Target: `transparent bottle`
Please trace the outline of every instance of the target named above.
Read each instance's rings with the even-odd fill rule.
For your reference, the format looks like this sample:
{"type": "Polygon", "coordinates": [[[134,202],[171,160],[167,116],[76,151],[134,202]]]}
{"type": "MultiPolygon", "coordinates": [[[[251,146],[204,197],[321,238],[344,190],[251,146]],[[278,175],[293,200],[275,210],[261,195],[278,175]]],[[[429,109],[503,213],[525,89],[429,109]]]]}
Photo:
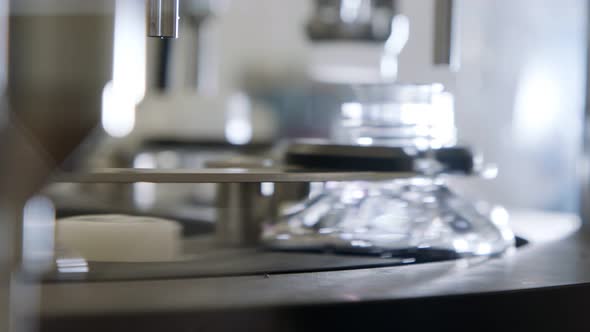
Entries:
{"type": "Polygon", "coordinates": [[[413,164],[416,177],[380,182],[369,182],[361,181],[314,184],[307,199],[284,210],[278,219],[265,229],[264,242],[271,248],[282,250],[306,250],[388,255],[407,258],[458,257],[500,254],[514,245],[514,238],[505,218],[490,218],[488,211],[483,211],[467,200],[453,193],[445,183],[443,175],[448,171],[433,155],[437,150],[453,147],[456,141],[452,96],[439,85],[366,84],[353,87],[353,97],[350,101],[342,103],[340,119],[334,129],[333,143],[344,145],[394,147],[416,152],[413,164]]]}

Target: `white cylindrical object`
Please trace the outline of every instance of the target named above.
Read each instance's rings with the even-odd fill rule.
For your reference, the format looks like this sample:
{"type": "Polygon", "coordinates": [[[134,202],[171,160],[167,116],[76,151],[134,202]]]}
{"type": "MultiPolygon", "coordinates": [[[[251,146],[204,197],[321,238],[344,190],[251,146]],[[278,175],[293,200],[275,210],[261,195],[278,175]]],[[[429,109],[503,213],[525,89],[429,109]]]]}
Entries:
{"type": "Polygon", "coordinates": [[[77,254],[88,261],[111,262],[149,262],[170,261],[179,259],[181,255],[181,226],[175,221],[155,218],[123,215],[88,215],[62,219],[57,221],[57,242],[60,247],[77,254]]]}

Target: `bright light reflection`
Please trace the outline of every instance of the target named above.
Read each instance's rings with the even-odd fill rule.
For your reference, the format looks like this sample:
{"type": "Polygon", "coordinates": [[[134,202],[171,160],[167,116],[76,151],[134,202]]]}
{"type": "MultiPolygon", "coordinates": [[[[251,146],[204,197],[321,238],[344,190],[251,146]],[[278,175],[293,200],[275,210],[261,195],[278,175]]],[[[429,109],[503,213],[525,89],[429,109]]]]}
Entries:
{"type": "Polygon", "coordinates": [[[103,127],[108,134],[113,137],[125,137],[132,131],[135,125],[135,109],[136,105],[128,96],[124,91],[117,91],[113,86],[113,82],[108,82],[103,91],[102,102],[102,123],[103,127]]]}
{"type": "Polygon", "coordinates": [[[364,0],[342,0],[340,8],[340,18],[346,23],[353,23],[359,18],[361,10],[362,5],[364,0]]]}
{"type": "Polygon", "coordinates": [[[343,103],[341,107],[341,111],[343,116],[347,118],[354,118],[352,119],[360,118],[362,117],[363,109],[363,107],[361,103],[355,102],[351,102],[347,103],[343,103]]]}
{"type": "Polygon", "coordinates": [[[475,252],[476,255],[490,255],[492,252],[492,248],[490,244],[488,243],[480,243],[477,247],[476,251],[475,252]]]}
{"type": "Polygon", "coordinates": [[[365,197],[365,192],[363,189],[357,188],[351,188],[353,189],[348,189],[343,191],[341,197],[341,202],[348,204],[354,203],[361,199],[365,197]]]}
{"type": "Polygon", "coordinates": [[[454,99],[451,93],[438,93],[433,95],[431,104],[413,103],[405,103],[400,106],[400,120],[402,124],[415,126],[416,135],[420,137],[415,142],[422,147],[438,148],[451,145],[456,142],[456,132],[454,124],[454,99]]]}
{"type": "Polygon", "coordinates": [[[272,196],[273,195],[275,191],[275,187],[274,183],[270,182],[264,182],[262,183],[261,184],[261,192],[263,196],[268,197],[272,196]]]}
{"type": "Polygon", "coordinates": [[[354,240],[350,242],[353,247],[364,248],[368,248],[372,246],[372,245],[370,242],[361,240],[354,240]]]}
{"type": "Polygon", "coordinates": [[[510,218],[508,211],[504,208],[500,206],[496,206],[491,210],[490,217],[494,224],[497,225],[500,230],[501,234],[504,239],[509,241],[514,239],[514,234],[511,229],[509,224],[510,218]]]}
{"type": "Polygon", "coordinates": [[[151,169],[155,168],[156,166],[156,160],[152,154],[146,153],[142,153],[138,155],[134,158],[133,164],[134,168],[151,169]]]}
{"type": "Polygon", "coordinates": [[[467,241],[463,239],[457,239],[453,241],[453,246],[456,252],[461,253],[467,252],[469,249],[469,245],[467,241]]]}
{"type": "Polygon", "coordinates": [[[499,206],[497,206],[492,209],[491,214],[491,218],[494,223],[498,225],[508,225],[509,223],[509,215],[508,211],[504,208],[499,206]]]}
{"type": "Polygon", "coordinates": [[[454,111],[454,97],[451,93],[445,92],[435,93],[432,98],[433,113],[431,118],[431,122],[433,126],[433,137],[435,137],[437,142],[439,142],[441,146],[448,146],[456,143],[456,133],[454,111]]]}
{"type": "Polygon", "coordinates": [[[102,126],[108,134],[114,137],[123,137],[127,135],[133,130],[135,123],[135,112],[137,104],[142,100],[145,94],[146,74],[145,0],[116,0],[114,44],[113,63],[113,80],[106,85],[103,92],[102,119],[102,126]]]}
{"type": "MultiPolygon", "coordinates": [[[[155,204],[156,200],[156,184],[152,183],[133,183],[133,200],[137,208],[145,210],[151,207],[155,204]]],[[[145,169],[152,169],[156,167],[156,161],[155,157],[151,154],[147,153],[141,153],[134,158],[133,164],[134,168],[145,169]]]]}
{"type": "Polygon", "coordinates": [[[58,270],[61,273],[85,273],[89,272],[89,268],[87,263],[84,259],[80,258],[61,258],[56,261],[58,270]]]}
{"type": "Polygon", "coordinates": [[[496,179],[499,173],[499,169],[497,165],[489,164],[491,165],[487,165],[481,170],[480,175],[483,179],[496,179]]]}
{"type": "Polygon", "coordinates": [[[396,15],[393,19],[391,33],[384,46],[384,50],[381,59],[380,67],[381,77],[384,79],[396,79],[398,72],[398,56],[409,39],[410,26],[408,17],[401,15],[396,15]]]}
{"type": "Polygon", "coordinates": [[[409,40],[410,26],[408,17],[404,15],[395,15],[392,21],[392,32],[385,44],[385,49],[387,53],[395,54],[399,54],[409,40]]]}
{"type": "Polygon", "coordinates": [[[247,95],[243,93],[237,93],[229,98],[226,112],[225,135],[228,142],[235,145],[243,145],[248,143],[252,140],[253,134],[253,130],[251,120],[251,102],[247,95]]]}
{"type": "Polygon", "coordinates": [[[23,212],[23,235],[22,244],[23,264],[29,269],[40,271],[49,268],[52,263],[54,254],[55,224],[55,209],[53,203],[49,198],[41,196],[35,196],[26,202],[23,212]]]}
{"type": "Polygon", "coordinates": [[[306,212],[303,216],[302,221],[304,225],[310,227],[316,224],[317,221],[331,209],[331,206],[328,204],[319,204],[312,208],[307,208],[306,212]]]}
{"type": "Polygon", "coordinates": [[[156,184],[150,183],[141,182],[133,184],[133,197],[135,205],[138,209],[145,210],[151,208],[155,204],[156,200],[156,184]]]}
{"type": "Polygon", "coordinates": [[[369,137],[361,137],[357,139],[357,144],[363,146],[370,146],[372,145],[374,141],[373,138],[369,137]]]}
{"type": "Polygon", "coordinates": [[[430,122],[430,118],[432,111],[432,106],[429,104],[407,103],[403,103],[400,107],[400,119],[402,124],[411,125],[425,125],[430,122]]]}
{"type": "Polygon", "coordinates": [[[562,97],[558,79],[556,73],[551,72],[552,64],[533,63],[523,71],[522,80],[519,84],[516,97],[514,113],[514,136],[523,143],[528,144],[533,144],[540,141],[544,136],[556,123],[560,123],[560,113],[562,110],[562,97]]]}

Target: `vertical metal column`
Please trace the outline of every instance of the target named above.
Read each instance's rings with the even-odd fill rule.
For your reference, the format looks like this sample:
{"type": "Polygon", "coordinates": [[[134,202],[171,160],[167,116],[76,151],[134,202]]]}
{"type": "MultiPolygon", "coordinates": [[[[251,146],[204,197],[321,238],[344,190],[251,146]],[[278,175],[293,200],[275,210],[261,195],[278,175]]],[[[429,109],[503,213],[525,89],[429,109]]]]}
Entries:
{"type": "Polygon", "coordinates": [[[148,17],[148,37],[169,38],[178,38],[179,12],[179,0],[149,0],[148,17]]]}
{"type": "Polygon", "coordinates": [[[261,192],[261,183],[227,183],[225,184],[219,184],[217,201],[218,215],[216,225],[216,238],[218,243],[223,246],[232,247],[248,247],[258,245],[262,232],[262,225],[265,219],[271,217],[270,205],[271,201],[270,197],[264,197],[261,192]]]}

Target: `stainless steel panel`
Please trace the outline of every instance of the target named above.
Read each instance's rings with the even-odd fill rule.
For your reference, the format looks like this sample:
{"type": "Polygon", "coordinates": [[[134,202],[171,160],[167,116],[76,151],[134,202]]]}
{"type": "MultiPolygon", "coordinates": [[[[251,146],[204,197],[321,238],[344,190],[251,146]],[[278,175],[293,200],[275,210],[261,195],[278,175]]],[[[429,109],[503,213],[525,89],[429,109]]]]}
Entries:
{"type": "Polygon", "coordinates": [[[389,172],[326,172],[292,171],[277,169],[251,169],[229,168],[227,169],[175,170],[141,169],[104,169],[89,173],[62,173],[53,178],[53,182],[76,183],[134,183],[138,182],[159,183],[249,183],[272,182],[284,183],[293,182],[357,181],[382,181],[400,178],[407,178],[417,175],[413,173],[389,172]]]}

